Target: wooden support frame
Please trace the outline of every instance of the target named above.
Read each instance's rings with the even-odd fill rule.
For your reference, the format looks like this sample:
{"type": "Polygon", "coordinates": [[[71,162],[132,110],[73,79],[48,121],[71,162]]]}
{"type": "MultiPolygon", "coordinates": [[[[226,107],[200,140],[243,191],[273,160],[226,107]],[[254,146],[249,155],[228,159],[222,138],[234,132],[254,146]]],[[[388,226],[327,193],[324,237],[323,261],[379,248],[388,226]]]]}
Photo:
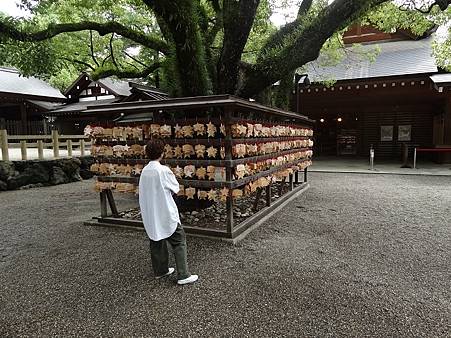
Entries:
{"type": "Polygon", "coordinates": [[[107,201],[107,194],[105,190],[100,192],[100,203],[101,217],[104,218],[108,216],[107,201]]]}
{"type": "Polygon", "coordinates": [[[109,189],[100,192],[100,197],[101,217],[103,218],[108,217],[108,206],[109,205],[113,217],[119,217],[119,213],[116,205],[112,191],[109,189]]]}
{"type": "MultiPolygon", "coordinates": [[[[228,189],[226,201],[226,222],[223,230],[209,229],[192,226],[184,226],[187,233],[191,234],[232,240],[243,234],[257,222],[271,214],[275,210],[285,203],[287,198],[291,198],[308,187],[306,169],[304,173],[304,183],[299,183],[299,171],[295,171],[282,181],[278,199],[273,199],[272,190],[274,186],[272,182],[264,188],[258,188],[253,208],[257,213],[237,225],[234,216],[234,205],[233,190],[240,188],[260,178],[271,176],[277,172],[297,166],[301,166],[310,158],[287,157],[276,165],[272,164],[260,169],[261,171],[239,179],[234,178],[235,169],[238,164],[261,162],[277,157],[293,154],[297,152],[310,150],[310,148],[295,148],[274,153],[244,158],[233,158],[233,145],[238,144],[250,144],[294,140],[306,140],[310,136],[259,137],[246,139],[232,137],[232,124],[244,121],[258,123],[269,126],[277,124],[288,126],[298,126],[302,128],[309,128],[314,121],[310,120],[303,116],[284,112],[270,108],[266,112],[263,106],[257,105],[227,96],[227,102],[219,104],[217,100],[213,100],[209,103],[209,97],[202,97],[198,102],[194,102],[195,98],[185,99],[174,99],[152,103],[127,103],[123,108],[130,113],[147,110],[153,114],[153,123],[163,123],[174,124],[174,119],[165,120],[159,118],[159,113],[178,112],[186,110],[186,118],[180,122],[191,121],[195,123],[205,123],[212,121],[223,124],[225,128],[225,136],[218,136],[214,138],[164,139],[169,145],[197,144],[212,145],[224,147],[225,155],[223,159],[173,159],[163,160],[161,164],[180,165],[191,165],[200,166],[211,165],[225,168],[225,181],[219,181],[180,179],[179,184],[199,189],[228,189]],[[199,119],[188,116],[199,109],[214,112],[206,118],[203,114],[199,119]],[[265,189],[265,206],[258,211],[258,204],[263,193],[265,189]],[[250,120],[242,119],[243,113],[250,114],[250,120]]],[[[101,225],[112,224],[116,226],[122,226],[143,227],[141,222],[118,218],[119,213],[115,204],[112,190],[107,190],[101,193],[101,217],[96,219],[101,225]],[[112,212],[112,217],[108,216],[108,204],[112,212]]],[[[138,183],[139,177],[121,176],[99,176],[98,181],[103,182],[138,183]]],[[[99,157],[102,163],[124,164],[130,165],[139,164],[147,165],[146,159],[112,159],[99,157]]],[[[126,145],[137,144],[141,145],[145,144],[146,140],[137,138],[130,141],[118,140],[116,144],[126,145]]],[[[97,113],[106,113],[119,109],[116,105],[109,108],[100,108],[97,113]]],[[[98,145],[107,145],[112,143],[107,139],[101,139],[98,145]]]]}
{"type": "MultiPolygon", "coordinates": [[[[284,198],[280,198],[275,201],[271,205],[264,208],[242,222],[234,226],[232,233],[222,230],[207,229],[198,227],[188,226],[184,226],[185,232],[189,235],[221,240],[235,244],[244,238],[250,232],[276,213],[289,202],[303,193],[307,191],[309,187],[309,183],[301,183],[291,191],[285,194],[284,198]]],[[[92,226],[98,226],[115,227],[143,231],[145,227],[141,221],[117,218],[106,215],[107,216],[94,217],[93,220],[84,222],[85,225],[92,226]]],[[[104,203],[106,209],[106,197],[104,203]]]]}

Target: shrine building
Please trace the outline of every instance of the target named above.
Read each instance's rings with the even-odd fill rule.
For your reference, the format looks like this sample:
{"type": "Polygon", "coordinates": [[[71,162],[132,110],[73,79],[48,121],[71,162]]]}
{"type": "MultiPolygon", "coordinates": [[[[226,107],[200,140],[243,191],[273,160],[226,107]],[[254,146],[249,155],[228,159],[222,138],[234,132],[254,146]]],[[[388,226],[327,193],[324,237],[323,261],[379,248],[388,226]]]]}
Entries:
{"type": "Polygon", "coordinates": [[[404,144],[411,150],[415,147],[450,147],[451,143],[451,73],[447,73],[437,67],[432,51],[433,33],[429,32],[421,37],[416,37],[405,31],[398,31],[394,33],[384,33],[370,27],[354,26],[344,36],[345,47],[343,52],[347,55],[339,65],[327,66],[321,58],[307,65],[307,72],[312,84],[309,88],[297,88],[296,103],[297,111],[315,120],[315,155],[368,156],[369,150],[373,146],[377,158],[399,158],[404,144]],[[334,80],[333,86],[324,83],[328,80],[334,80]],[[373,61],[367,56],[372,53],[376,56],[373,61]],[[352,47],[356,43],[360,43],[359,47],[352,47]]]}
{"type": "Polygon", "coordinates": [[[49,126],[43,115],[45,113],[61,105],[66,101],[66,97],[58,90],[54,88],[47,83],[35,77],[22,77],[17,70],[13,68],[0,67],[0,129],[6,129],[8,133],[12,135],[19,134],[45,134],[49,132],[49,126]]]}

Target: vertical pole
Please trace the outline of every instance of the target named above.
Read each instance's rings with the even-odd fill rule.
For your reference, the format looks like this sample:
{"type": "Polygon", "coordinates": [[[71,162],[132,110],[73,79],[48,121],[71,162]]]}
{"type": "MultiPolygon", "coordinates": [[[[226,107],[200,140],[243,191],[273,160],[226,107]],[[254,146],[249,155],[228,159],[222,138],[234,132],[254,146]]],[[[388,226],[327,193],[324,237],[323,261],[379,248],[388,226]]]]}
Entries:
{"type": "Polygon", "coordinates": [[[100,194],[100,198],[101,216],[102,218],[107,217],[107,195],[105,191],[101,191],[100,194]]]}
{"type": "Polygon", "coordinates": [[[28,134],[27,129],[28,129],[27,126],[28,123],[27,118],[27,114],[25,102],[22,102],[20,106],[21,116],[21,132],[23,135],[27,135],[28,134]]]}
{"type": "Polygon", "coordinates": [[[299,170],[296,170],[294,174],[295,178],[294,179],[296,184],[300,183],[299,182],[299,170]]]}
{"type": "Polygon", "coordinates": [[[265,188],[266,192],[265,196],[266,198],[266,205],[267,207],[271,206],[271,186],[272,184],[271,183],[265,188]]]}
{"type": "Polygon", "coordinates": [[[257,192],[256,197],[253,204],[253,210],[255,213],[258,209],[258,205],[262,194],[262,188],[257,188],[257,192]]]}
{"type": "Polygon", "coordinates": [[[372,145],[371,144],[370,153],[370,170],[374,170],[374,150],[372,145]]]}
{"type": "MultiPolygon", "coordinates": [[[[233,168],[230,162],[232,159],[232,144],[231,121],[232,113],[229,107],[225,107],[224,110],[226,136],[225,137],[225,160],[227,161],[226,172],[226,182],[231,183],[233,178],[233,168]]],[[[230,189],[228,195],[226,203],[227,211],[227,232],[231,237],[233,230],[234,222],[233,209],[234,206],[232,194],[234,190],[230,189]]]]}
{"type": "Polygon", "coordinates": [[[86,140],[82,139],[80,141],[80,156],[83,156],[81,157],[85,156],[85,141],[86,140]]]}
{"type": "Polygon", "coordinates": [[[7,161],[9,161],[8,142],[8,139],[7,130],[5,129],[1,130],[0,131],[0,142],[2,153],[2,160],[7,161]]]}
{"type": "Polygon", "coordinates": [[[417,153],[417,149],[415,146],[414,151],[414,157],[413,168],[416,169],[417,153]]]}
{"type": "Polygon", "coordinates": [[[44,158],[43,146],[43,142],[42,140],[38,140],[37,142],[38,152],[38,158],[39,160],[43,160],[44,158]]]}
{"type": "Polygon", "coordinates": [[[54,158],[59,158],[59,138],[58,131],[56,130],[52,130],[52,140],[53,148],[54,158]]]}
{"type": "Polygon", "coordinates": [[[111,210],[114,217],[118,217],[119,215],[119,213],[117,207],[115,203],[114,197],[112,192],[113,191],[109,189],[104,192],[106,192],[106,196],[111,210]]]}
{"type": "Polygon", "coordinates": [[[289,174],[289,191],[292,191],[294,188],[293,174],[289,174]]]}
{"type": "Polygon", "coordinates": [[[21,140],[23,141],[20,141],[21,153],[22,160],[27,160],[27,145],[25,140],[21,140]]]}
{"type": "Polygon", "coordinates": [[[308,181],[308,170],[307,166],[304,170],[304,183],[307,183],[308,181]]]}
{"type": "Polygon", "coordinates": [[[72,157],[72,141],[73,140],[69,139],[67,141],[67,147],[68,157],[72,157]]]}

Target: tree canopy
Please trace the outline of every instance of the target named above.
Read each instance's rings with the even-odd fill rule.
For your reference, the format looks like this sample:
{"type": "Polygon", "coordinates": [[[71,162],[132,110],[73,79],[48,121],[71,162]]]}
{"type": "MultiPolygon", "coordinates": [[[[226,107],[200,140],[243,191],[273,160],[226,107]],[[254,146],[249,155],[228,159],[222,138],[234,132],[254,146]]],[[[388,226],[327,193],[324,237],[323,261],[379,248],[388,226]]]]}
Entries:
{"type": "MultiPolygon", "coordinates": [[[[29,19],[16,19],[0,14],[0,62],[17,67],[26,75],[35,75],[50,79],[53,84],[63,88],[82,71],[89,71],[95,79],[110,76],[146,79],[177,96],[204,95],[214,93],[228,93],[246,97],[255,97],[278,80],[291,79],[296,69],[317,58],[321,51],[336,57],[342,43],[341,36],[344,29],[354,22],[370,23],[385,31],[403,27],[419,35],[431,28],[431,22],[444,23],[449,21],[451,0],[420,1],[410,0],[336,0],[331,2],[322,0],[153,0],[22,0],[21,5],[32,12],[29,19]],[[274,3],[281,1],[297,5],[297,18],[278,29],[269,20],[274,3]]],[[[447,38],[436,46],[438,64],[450,68],[448,55],[451,50],[451,39],[447,38]]]]}

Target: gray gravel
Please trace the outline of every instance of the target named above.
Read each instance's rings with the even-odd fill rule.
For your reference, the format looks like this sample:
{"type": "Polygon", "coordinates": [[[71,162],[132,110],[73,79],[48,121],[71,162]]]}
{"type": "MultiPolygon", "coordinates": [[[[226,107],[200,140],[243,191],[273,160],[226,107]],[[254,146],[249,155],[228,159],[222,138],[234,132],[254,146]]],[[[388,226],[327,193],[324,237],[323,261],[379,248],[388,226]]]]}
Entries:
{"type": "MultiPolygon", "coordinates": [[[[246,337],[270,337],[285,336],[308,337],[451,337],[451,178],[440,177],[328,174],[312,173],[310,190],[235,247],[223,243],[195,238],[188,238],[191,271],[200,275],[200,281],[195,285],[179,287],[172,278],[156,282],[151,271],[145,233],[83,226],[82,221],[98,214],[98,200],[89,181],[61,186],[0,193],[0,337],[32,336],[59,336],[246,337]]],[[[135,202],[122,199],[121,207],[129,207],[135,202]]]]}

